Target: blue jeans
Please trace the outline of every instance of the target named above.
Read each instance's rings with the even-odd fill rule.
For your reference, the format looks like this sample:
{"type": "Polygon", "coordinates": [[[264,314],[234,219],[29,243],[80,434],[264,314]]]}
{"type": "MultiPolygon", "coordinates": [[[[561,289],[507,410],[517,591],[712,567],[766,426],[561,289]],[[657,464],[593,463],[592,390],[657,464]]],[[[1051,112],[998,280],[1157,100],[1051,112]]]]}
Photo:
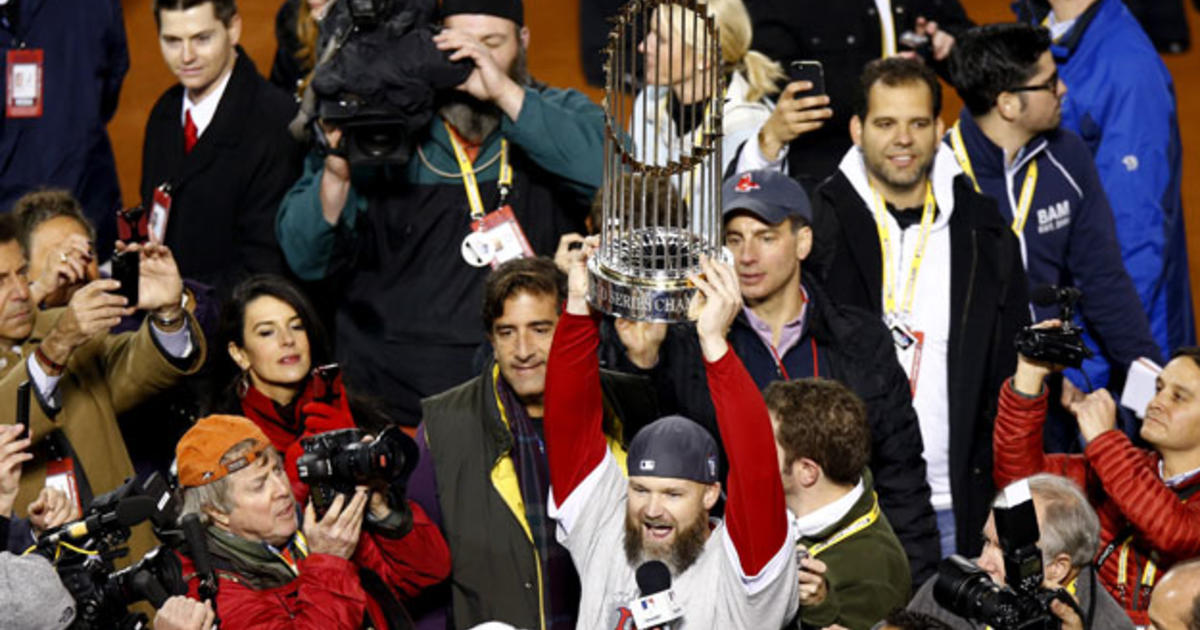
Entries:
{"type": "Polygon", "coordinates": [[[940,535],[939,539],[940,541],[941,553],[943,558],[956,553],[956,535],[954,514],[952,509],[936,510],[937,524],[940,535]]]}

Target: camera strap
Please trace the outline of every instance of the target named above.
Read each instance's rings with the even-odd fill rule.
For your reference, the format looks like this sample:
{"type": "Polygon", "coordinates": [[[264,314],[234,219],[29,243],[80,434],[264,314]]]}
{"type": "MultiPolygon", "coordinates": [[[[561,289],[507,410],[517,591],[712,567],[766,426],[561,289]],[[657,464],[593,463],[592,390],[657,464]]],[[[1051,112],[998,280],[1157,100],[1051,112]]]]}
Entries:
{"type": "MultiPolygon", "coordinates": [[[[1030,160],[1018,199],[1017,208],[1013,208],[1013,220],[1010,227],[1016,235],[1021,238],[1031,208],[1038,177],[1038,167],[1036,159],[1030,160]]],[[[957,121],[951,129],[951,143],[956,160],[973,185],[976,192],[982,193],[972,166],[969,155],[966,150],[961,130],[961,121],[957,121]]]]}
{"type": "Polygon", "coordinates": [[[810,556],[814,557],[840,543],[867,528],[877,521],[881,513],[877,494],[872,490],[873,504],[870,511],[823,541],[815,544],[808,548],[810,556]]]}
{"type": "MultiPolygon", "coordinates": [[[[915,295],[916,284],[936,209],[936,200],[933,193],[931,184],[927,179],[924,207],[922,213],[918,239],[905,279],[904,292],[901,304],[897,304],[897,290],[895,274],[892,269],[893,251],[893,241],[890,234],[889,218],[885,202],[881,194],[872,187],[875,219],[882,255],[882,276],[884,295],[884,314],[889,320],[904,319],[912,312],[912,305],[915,295]]],[[[903,257],[903,251],[897,251],[895,255],[896,265],[901,264],[903,257]]]]}

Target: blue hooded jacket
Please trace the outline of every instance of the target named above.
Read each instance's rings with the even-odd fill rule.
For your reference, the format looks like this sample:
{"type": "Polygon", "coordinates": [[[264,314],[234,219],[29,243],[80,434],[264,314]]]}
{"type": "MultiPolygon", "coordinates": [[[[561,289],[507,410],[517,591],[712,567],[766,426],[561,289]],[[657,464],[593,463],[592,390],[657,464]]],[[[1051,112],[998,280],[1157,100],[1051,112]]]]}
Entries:
{"type": "MultiPolygon", "coordinates": [[[[1181,195],[1182,155],[1173,80],[1151,41],[1121,0],[1096,0],[1051,47],[1061,77],[1068,90],[1064,100],[1062,126],[1079,134],[1094,158],[1099,176],[1113,211],[1122,258],[1147,313],[1152,334],[1165,355],[1177,347],[1196,344],[1181,195]]],[[[1012,6],[1021,20],[1041,24],[1050,10],[1045,1],[1024,0],[1012,6]]]]}
{"type": "MultiPolygon", "coordinates": [[[[1011,223],[1030,165],[1036,162],[1039,173],[1024,228],[1019,236],[1031,292],[1042,285],[1075,286],[1084,293],[1077,310],[1086,331],[1087,341],[1097,355],[1083,364],[1087,380],[1076,369],[1065,372],[1072,382],[1085,391],[1106,386],[1113,374],[1121,382],[1130,363],[1143,355],[1161,364],[1161,353],[1150,333],[1146,315],[1138,302],[1134,287],[1122,264],[1112,214],[1088,149],[1077,135],[1062,128],[1038,135],[1020,150],[1011,166],[1006,166],[1004,152],[985,135],[967,109],[962,110],[958,123],[972,171],[982,192],[995,200],[1005,220],[1011,223]]],[[[1059,316],[1057,306],[1033,306],[1033,322],[1059,316]]],[[[952,149],[951,131],[944,140],[952,149]]]]}

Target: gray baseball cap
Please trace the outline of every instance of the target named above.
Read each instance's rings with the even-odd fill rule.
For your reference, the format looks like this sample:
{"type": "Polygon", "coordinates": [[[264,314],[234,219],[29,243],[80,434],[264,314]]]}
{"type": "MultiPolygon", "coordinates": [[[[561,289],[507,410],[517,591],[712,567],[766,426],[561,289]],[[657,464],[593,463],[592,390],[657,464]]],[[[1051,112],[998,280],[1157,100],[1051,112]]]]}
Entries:
{"type": "Polygon", "coordinates": [[[812,209],[808,196],[800,184],[790,177],[777,171],[766,169],[742,172],[725,180],[722,187],[723,220],[728,221],[732,214],[739,212],[749,212],[770,225],[777,225],[790,217],[800,217],[811,224],[812,218],[812,209]]]}
{"type": "Polygon", "coordinates": [[[0,608],[6,623],[1,624],[4,628],[19,629],[59,629],[69,627],[76,615],[76,606],[74,600],[61,582],[53,566],[42,556],[36,555],[16,556],[7,552],[0,552],[0,608]]]}
{"type": "Polygon", "coordinates": [[[642,428],[635,436],[629,446],[627,461],[627,472],[630,477],[639,476],[686,479],[704,484],[719,482],[719,456],[716,442],[709,432],[690,419],[677,415],[671,415],[659,419],[642,428]]]}

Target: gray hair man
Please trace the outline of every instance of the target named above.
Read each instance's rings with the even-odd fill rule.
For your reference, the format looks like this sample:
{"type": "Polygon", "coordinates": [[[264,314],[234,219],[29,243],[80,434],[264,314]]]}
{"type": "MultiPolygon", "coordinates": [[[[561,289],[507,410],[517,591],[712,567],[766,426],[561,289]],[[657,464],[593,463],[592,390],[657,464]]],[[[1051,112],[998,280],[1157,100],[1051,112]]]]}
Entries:
{"type": "MultiPolygon", "coordinates": [[[[1028,482],[1033,501],[1040,533],[1038,546],[1042,553],[1044,577],[1043,586],[1050,589],[1066,588],[1089,618],[1084,620],[1084,626],[1097,630],[1130,630],[1134,626],[1124,611],[1099,583],[1091,562],[1099,548],[1100,524],[1097,515],[1080,489],[1070,479],[1050,474],[1038,474],[1013,483],[1028,482]]],[[[928,614],[956,629],[983,630],[985,623],[964,618],[936,603],[933,593],[936,577],[927,581],[918,591],[907,610],[928,614]]],[[[1003,555],[996,529],[994,511],[983,527],[984,548],[976,562],[999,586],[1006,583],[1003,555]]],[[[1068,614],[1066,607],[1054,607],[1055,614],[1068,614]]]]}

